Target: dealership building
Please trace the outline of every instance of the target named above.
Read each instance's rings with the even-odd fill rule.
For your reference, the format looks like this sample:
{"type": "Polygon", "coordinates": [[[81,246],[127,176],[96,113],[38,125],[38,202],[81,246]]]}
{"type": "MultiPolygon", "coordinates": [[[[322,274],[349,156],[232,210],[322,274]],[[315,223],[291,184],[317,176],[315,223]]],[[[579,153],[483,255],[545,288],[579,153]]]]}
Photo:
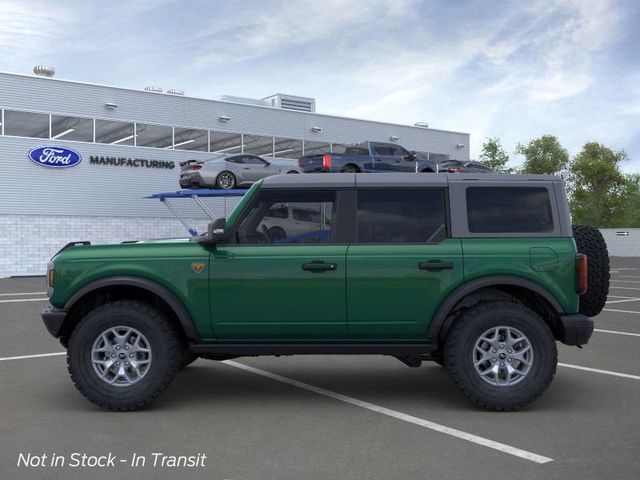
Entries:
{"type": "MultiPolygon", "coordinates": [[[[96,243],[114,243],[131,240],[186,236],[185,228],[160,201],[143,198],[153,193],[179,190],[179,163],[190,159],[205,160],[218,153],[246,153],[290,159],[292,165],[300,156],[327,152],[342,153],[347,145],[368,140],[396,143],[437,161],[448,159],[469,160],[469,134],[432,129],[421,123],[411,126],[368,121],[316,113],[314,99],[280,94],[262,99],[223,97],[214,100],[190,97],[175,89],[164,92],[156,86],[135,90],[56,79],[49,67],[35,67],[36,76],[0,73],[0,277],[44,274],[49,258],[67,242],[86,240],[96,243]],[[56,156],[62,157],[58,168],[42,165],[56,156]]],[[[174,203],[179,213],[200,230],[206,223],[206,217],[189,199],[174,203]]],[[[237,198],[207,199],[207,206],[217,216],[225,216],[237,202],[237,198]]]]}

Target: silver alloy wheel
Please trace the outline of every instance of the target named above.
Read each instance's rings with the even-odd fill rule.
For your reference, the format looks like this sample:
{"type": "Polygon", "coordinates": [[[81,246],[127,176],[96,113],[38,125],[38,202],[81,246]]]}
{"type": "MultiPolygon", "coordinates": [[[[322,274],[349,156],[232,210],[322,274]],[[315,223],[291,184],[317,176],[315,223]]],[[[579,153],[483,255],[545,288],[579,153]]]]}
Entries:
{"type": "Polygon", "coordinates": [[[478,339],[475,344],[472,356],[473,364],[476,371],[483,380],[491,385],[501,387],[514,385],[522,381],[529,373],[533,364],[533,350],[529,339],[520,331],[512,327],[498,326],[485,331],[478,339]]]}
{"type": "Polygon", "coordinates": [[[233,176],[231,173],[227,172],[223,172],[219,174],[218,179],[218,184],[221,189],[231,189],[234,185],[235,181],[233,176]]]}
{"type": "Polygon", "coordinates": [[[150,343],[140,332],[133,328],[125,326],[117,326],[106,330],[99,335],[92,346],[91,357],[94,370],[100,379],[110,385],[122,387],[130,386],[138,382],[146,375],[150,368],[152,360],[152,352],[150,343]]]}

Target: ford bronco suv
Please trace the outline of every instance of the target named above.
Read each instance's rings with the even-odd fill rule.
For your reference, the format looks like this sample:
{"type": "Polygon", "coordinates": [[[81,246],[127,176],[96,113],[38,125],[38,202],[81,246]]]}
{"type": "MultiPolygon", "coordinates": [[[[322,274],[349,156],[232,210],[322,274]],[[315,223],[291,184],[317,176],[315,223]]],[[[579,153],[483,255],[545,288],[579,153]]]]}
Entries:
{"type": "Polygon", "coordinates": [[[47,277],[51,307],[41,315],[47,328],[67,349],[68,369],[75,386],[91,401],[109,410],[134,410],[152,401],[167,387],[180,369],[199,357],[218,361],[243,356],[310,354],[377,354],[393,356],[413,368],[430,359],[444,366],[459,389],[474,402],[491,410],[515,410],[541,396],[552,380],[557,366],[557,342],[579,346],[587,343],[593,331],[592,317],[602,311],[608,290],[609,274],[608,254],[600,233],[591,227],[571,226],[563,182],[558,177],[481,174],[382,174],[338,173],[306,176],[279,175],[259,181],[246,193],[228,218],[212,221],[206,234],[192,239],[149,241],[111,245],[69,244],[51,260],[47,277]],[[272,237],[269,213],[284,208],[318,212],[307,221],[315,227],[272,237]]]}

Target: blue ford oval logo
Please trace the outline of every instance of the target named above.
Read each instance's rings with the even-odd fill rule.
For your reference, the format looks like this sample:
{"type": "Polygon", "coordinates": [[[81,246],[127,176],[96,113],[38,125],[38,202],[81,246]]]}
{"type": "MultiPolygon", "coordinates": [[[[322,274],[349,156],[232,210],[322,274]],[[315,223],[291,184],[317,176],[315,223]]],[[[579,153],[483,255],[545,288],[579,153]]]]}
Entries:
{"type": "Polygon", "coordinates": [[[54,168],[66,168],[74,166],[81,162],[82,158],[80,154],[70,149],[59,147],[46,146],[48,147],[41,147],[31,150],[28,155],[29,159],[35,163],[42,166],[54,168]]]}

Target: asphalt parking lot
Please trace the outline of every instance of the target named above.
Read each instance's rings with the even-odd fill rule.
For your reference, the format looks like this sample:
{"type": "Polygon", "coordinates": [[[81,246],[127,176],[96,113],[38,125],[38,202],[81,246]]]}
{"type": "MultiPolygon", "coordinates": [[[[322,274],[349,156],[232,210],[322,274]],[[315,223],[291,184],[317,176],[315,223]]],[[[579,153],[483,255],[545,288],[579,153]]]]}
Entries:
{"type": "Polygon", "coordinates": [[[62,346],[46,332],[38,314],[47,304],[43,278],[13,278],[0,281],[0,479],[78,479],[126,477],[133,478],[272,479],[454,479],[474,478],[509,479],[637,479],[640,467],[640,259],[612,258],[612,286],[606,310],[596,318],[596,332],[584,350],[560,345],[560,366],[550,390],[527,410],[511,413],[492,413],[476,408],[454,388],[443,368],[431,363],[412,370],[393,358],[370,356],[324,356],[242,359],[224,363],[200,360],[181,372],[169,389],[146,410],[129,413],[107,413],[85,400],[69,381],[62,346]],[[112,455],[127,460],[112,467],[18,466],[19,454],[48,455],[45,464],[57,455],[69,460],[72,454],[112,455]],[[206,457],[203,467],[153,467],[154,453],[206,457]],[[147,460],[144,466],[132,466],[133,453],[147,460]]]}

